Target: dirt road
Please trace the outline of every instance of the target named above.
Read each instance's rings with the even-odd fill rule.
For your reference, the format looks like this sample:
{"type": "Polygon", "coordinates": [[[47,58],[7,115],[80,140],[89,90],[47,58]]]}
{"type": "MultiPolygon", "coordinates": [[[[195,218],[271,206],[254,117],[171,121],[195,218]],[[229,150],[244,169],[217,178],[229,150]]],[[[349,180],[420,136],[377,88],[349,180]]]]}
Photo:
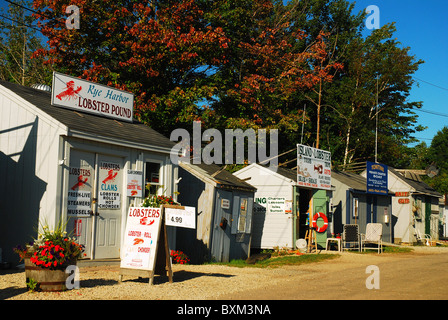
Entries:
{"type": "Polygon", "coordinates": [[[343,253],[340,258],[329,261],[298,268],[299,273],[273,286],[267,286],[262,290],[246,290],[228,295],[222,295],[218,299],[231,299],[272,300],[281,299],[294,300],[317,299],[392,299],[396,300],[405,299],[416,300],[425,299],[448,299],[448,248],[417,247],[412,254],[388,254],[378,255],[374,254],[362,255],[351,253],[343,253]],[[376,273],[370,271],[366,273],[367,266],[377,266],[376,273]],[[378,289],[372,287],[375,276],[377,281],[378,289]],[[366,282],[367,278],[369,285],[371,289],[367,289],[366,282]]]}
{"type": "Polygon", "coordinates": [[[357,299],[365,300],[372,299],[407,299],[411,300],[428,299],[448,299],[448,248],[415,247],[413,253],[385,254],[379,255],[375,253],[363,254],[343,252],[338,258],[310,264],[272,268],[241,268],[216,265],[173,265],[174,283],[169,283],[165,277],[156,276],[154,287],[148,284],[148,278],[126,277],[122,284],[118,283],[119,266],[80,267],[80,288],[58,293],[48,292],[33,293],[27,291],[25,285],[25,275],[23,271],[14,271],[0,270],[0,299],[29,300],[47,299],[52,300],[126,300],[130,299],[143,300],[256,300],[357,299]],[[368,277],[376,278],[379,289],[368,289],[365,282],[368,277]],[[377,273],[366,273],[366,268],[372,265],[377,267],[377,273]]]}

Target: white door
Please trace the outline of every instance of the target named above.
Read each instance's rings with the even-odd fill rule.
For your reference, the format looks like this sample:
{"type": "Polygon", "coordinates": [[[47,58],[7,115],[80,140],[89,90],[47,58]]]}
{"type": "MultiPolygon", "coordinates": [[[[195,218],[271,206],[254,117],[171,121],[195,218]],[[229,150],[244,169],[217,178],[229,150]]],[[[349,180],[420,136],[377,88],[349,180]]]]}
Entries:
{"type": "Polygon", "coordinates": [[[96,167],[98,171],[97,190],[97,198],[95,216],[95,240],[94,259],[111,258],[120,258],[120,238],[121,224],[123,205],[123,197],[124,193],[123,186],[123,159],[116,157],[98,154],[96,167]]]}
{"type": "Polygon", "coordinates": [[[68,235],[77,239],[79,243],[85,246],[85,253],[87,258],[90,258],[92,253],[92,227],[93,199],[95,194],[94,190],[95,166],[95,154],[76,150],[72,150],[70,154],[69,173],[69,181],[67,199],[67,213],[68,217],[67,228],[68,235]]]}

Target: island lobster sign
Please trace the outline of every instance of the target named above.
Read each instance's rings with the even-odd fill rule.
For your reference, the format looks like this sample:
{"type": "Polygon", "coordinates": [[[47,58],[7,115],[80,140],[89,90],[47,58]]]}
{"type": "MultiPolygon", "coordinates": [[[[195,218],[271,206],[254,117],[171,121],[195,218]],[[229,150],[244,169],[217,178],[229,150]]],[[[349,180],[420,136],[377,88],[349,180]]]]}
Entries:
{"type": "Polygon", "coordinates": [[[120,120],[131,122],[133,121],[133,113],[134,95],[131,93],[77,78],[54,72],[53,76],[51,105],[72,109],[78,111],[85,112],[120,120]]]}

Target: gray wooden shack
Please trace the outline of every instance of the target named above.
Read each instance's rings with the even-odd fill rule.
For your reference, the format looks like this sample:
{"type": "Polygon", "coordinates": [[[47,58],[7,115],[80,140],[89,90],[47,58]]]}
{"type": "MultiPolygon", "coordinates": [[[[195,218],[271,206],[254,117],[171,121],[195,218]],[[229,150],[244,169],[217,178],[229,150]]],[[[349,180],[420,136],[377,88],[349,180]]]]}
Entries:
{"type": "Polygon", "coordinates": [[[179,180],[178,189],[179,193],[178,200],[182,205],[196,207],[196,229],[177,228],[176,235],[176,249],[182,251],[188,255],[191,263],[195,264],[210,261],[226,262],[236,259],[246,259],[250,254],[250,248],[254,194],[256,188],[236,177],[226,170],[222,170],[218,165],[195,164],[181,163],[179,165],[179,177],[183,179],[179,180]]]}
{"type": "Polygon", "coordinates": [[[366,192],[366,187],[367,183],[366,178],[354,173],[332,171],[332,184],[335,188],[333,195],[333,214],[332,221],[335,234],[343,234],[343,224],[358,224],[360,233],[365,233],[367,223],[383,223],[383,241],[392,243],[394,226],[396,219],[393,219],[392,210],[392,193],[385,195],[370,194],[366,192]]]}
{"type": "Polygon", "coordinates": [[[174,142],[142,123],[121,121],[92,114],[51,105],[51,93],[7,82],[0,81],[0,246],[3,250],[3,260],[18,264],[18,255],[11,251],[13,247],[38,237],[36,229],[40,223],[53,227],[61,221],[67,223],[67,232],[78,239],[85,247],[86,259],[120,259],[122,239],[126,223],[127,211],[130,205],[139,203],[144,199],[127,195],[127,170],[141,170],[146,181],[151,182],[154,193],[172,195],[176,192],[177,167],[171,163],[170,154],[174,142]],[[115,172],[114,178],[106,182],[105,178],[110,171],[115,172]],[[110,187],[114,188],[114,192],[105,192],[110,187]]]}

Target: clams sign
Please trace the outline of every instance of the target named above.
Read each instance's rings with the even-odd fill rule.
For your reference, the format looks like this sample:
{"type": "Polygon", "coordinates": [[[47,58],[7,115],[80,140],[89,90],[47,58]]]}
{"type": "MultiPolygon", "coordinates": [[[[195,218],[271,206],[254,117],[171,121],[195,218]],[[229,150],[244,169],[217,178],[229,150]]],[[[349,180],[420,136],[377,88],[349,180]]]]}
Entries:
{"type": "Polygon", "coordinates": [[[133,121],[133,113],[134,95],[131,93],[77,78],[54,72],[53,76],[51,105],[68,108],[77,111],[85,112],[120,120],[131,122],[133,121]]]}

